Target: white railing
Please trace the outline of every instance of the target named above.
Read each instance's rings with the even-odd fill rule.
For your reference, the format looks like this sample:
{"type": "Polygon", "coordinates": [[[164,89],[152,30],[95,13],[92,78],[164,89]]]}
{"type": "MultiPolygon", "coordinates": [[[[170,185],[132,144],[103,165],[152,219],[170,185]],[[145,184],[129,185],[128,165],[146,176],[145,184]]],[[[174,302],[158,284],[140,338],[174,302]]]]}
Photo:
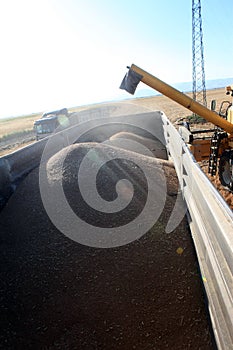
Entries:
{"type": "Polygon", "coordinates": [[[233,260],[233,213],[195,161],[187,145],[184,143],[175,127],[174,127],[163,114],[164,133],[168,152],[174,163],[178,176],[183,197],[187,207],[187,214],[189,221],[190,227],[198,258],[203,281],[205,288],[208,300],[210,315],[217,345],[219,349],[229,350],[233,348],[233,260]]]}

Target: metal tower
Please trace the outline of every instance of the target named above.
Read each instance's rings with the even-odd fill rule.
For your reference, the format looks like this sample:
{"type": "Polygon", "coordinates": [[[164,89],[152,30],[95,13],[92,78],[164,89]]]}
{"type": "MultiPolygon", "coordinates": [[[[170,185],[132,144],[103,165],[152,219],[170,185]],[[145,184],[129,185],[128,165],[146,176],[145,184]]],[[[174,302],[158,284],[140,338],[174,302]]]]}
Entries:
{"type": "Polygon", "coordinates": [[[204,64],[203,41],[202,25],[201,12],[201,0],[192,0],[192,66],[193,72],[192,70],[193,80],[193,99],[198,102],[205,106],[207,105],[206,94],[205,77],[204,64]]]}

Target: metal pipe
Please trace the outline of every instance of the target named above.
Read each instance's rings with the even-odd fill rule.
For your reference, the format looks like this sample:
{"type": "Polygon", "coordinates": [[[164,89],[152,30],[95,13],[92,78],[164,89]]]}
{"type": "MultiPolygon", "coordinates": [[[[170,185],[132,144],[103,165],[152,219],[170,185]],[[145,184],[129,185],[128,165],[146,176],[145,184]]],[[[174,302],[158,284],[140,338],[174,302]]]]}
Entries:
{"type": "Polygon", "coordinates": [[[135,65],[133,63],[130,68],[134,71],[142,76],[141,81],[147,85],[158,91],[188,109],[210,122],[226,131],[226,132],[233,135],[233,124],[232,124],[204,106],[194,100],[185,94],[174,88],[157,78],[135,65]]]}

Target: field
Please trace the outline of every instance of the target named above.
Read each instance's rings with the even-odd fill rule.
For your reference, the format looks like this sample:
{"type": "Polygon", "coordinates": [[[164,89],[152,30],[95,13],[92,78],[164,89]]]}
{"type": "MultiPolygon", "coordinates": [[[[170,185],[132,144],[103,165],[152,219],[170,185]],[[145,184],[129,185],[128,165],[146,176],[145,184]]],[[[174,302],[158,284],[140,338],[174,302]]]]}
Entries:
{"type": "MultiPolygon", "coordinates": [[[[0,120],[0,156],[4,155],[35,141],[35,134],[33,128],[34,121],[41,117],[41,112],[29,115],[15,118],[4,119],[0,120]]],[[[173,123],[178,119],[192,114],[188,110],[164,96],[153,96],[155,97],[150,97],[134,99],[127,99],[118,103],[131,104],[151,110],[162,110],[173,123]]],[[[210,101],[214,98],[217,102],[217,111],[221,102],[221,101],[225,99],[225,93],[224,88],[207,91],[207,101],[209,107],[210,105],[210,101]]],[[[72,112],[84,109],[100,107],[102,104],[86,106],[69,108],[69,111],[72,112]]],[[[109,105],[116,104],[116,102],[106,104],[109,105]]]]}
{"type": "MultiPolygon", "coordinates": [[[[183,118],[192,114],[193,113],[188,111],[188,110],[177,103],[164,96],[154,96],[156,97],[144,98],[137,99],[133,102],[153,110],[159,110],[163,111],[170,120],[174,122],[180,118],[183,118]]],[[[207,107],[210,108],[211,100],[215,99],[217,104],[216,105],[217,112],[222,101],[226,99],[225,92],[225,88],[219,89],[207,90],[207,107]]],[[[187,93],[188,96],[192,97],[192,93],[187,93]]]]}
{"type": "Polygon", "coordinates": [[[4,119],[0,119],[0,156],[9,153],[30,143],[34,141],[35,139],[33,128],[34,121],[39,118],[39,114],[33,114],[31,115],[13,118],[4,119]]]}
{"type": "Polygon", "coordinates": [[[39,114],[33,114],[31,115],[25,116],[12,118],[2,119],[0,119],[0,140],[4,137],[11,136],[9,135],[15,134],[20,131],[32,130],[34,121],[39,118],[39,114]]]}

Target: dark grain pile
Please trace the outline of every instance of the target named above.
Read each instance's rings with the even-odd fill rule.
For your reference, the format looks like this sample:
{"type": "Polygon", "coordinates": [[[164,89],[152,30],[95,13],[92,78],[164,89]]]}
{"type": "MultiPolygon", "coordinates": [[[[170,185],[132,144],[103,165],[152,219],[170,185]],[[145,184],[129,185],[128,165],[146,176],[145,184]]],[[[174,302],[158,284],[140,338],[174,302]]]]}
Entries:
{"type": "MultiPolygon", "coordinates": [[[[2,212],[0,218],[0,248],[1,280],[0,349],[71,349],[89,350],[136,349],[141,350],[174,349],[215,349],[198,265],[190,233],[185,218],[171,234],[165,233],[165,228],[176,199],[177,181],[174,169],[164,161],[163,165],[168,184],[168,192],[165,206],[162,214],[151,230],[140,239],[124,246],[110,249],[100,249],[84,246],[70,240],[58,231],[53,225],[44,210],[40,196],[38,181],[38,169],[34,170],[19,187],[2,212]]],[[[75,207],[76,181],[65,181],[73,177],[70,173],[77,168],[68,165],[72,163],[72,157],[76,160],[86,153],[88,147],[102,148],[95,144],[83,145],[71,146],[67,159],[67,165],[63,173],[66,196],[75,207]]],[[[103,180],[108,174],[109,168],[105,167],[102,172],[103,180]]],[[[138,175],[128,168],[128,173],[132,178],[138,175]]],[[[112,192],[110,181],[109,188],[104,184],[106,192],[112,192]]]]}

